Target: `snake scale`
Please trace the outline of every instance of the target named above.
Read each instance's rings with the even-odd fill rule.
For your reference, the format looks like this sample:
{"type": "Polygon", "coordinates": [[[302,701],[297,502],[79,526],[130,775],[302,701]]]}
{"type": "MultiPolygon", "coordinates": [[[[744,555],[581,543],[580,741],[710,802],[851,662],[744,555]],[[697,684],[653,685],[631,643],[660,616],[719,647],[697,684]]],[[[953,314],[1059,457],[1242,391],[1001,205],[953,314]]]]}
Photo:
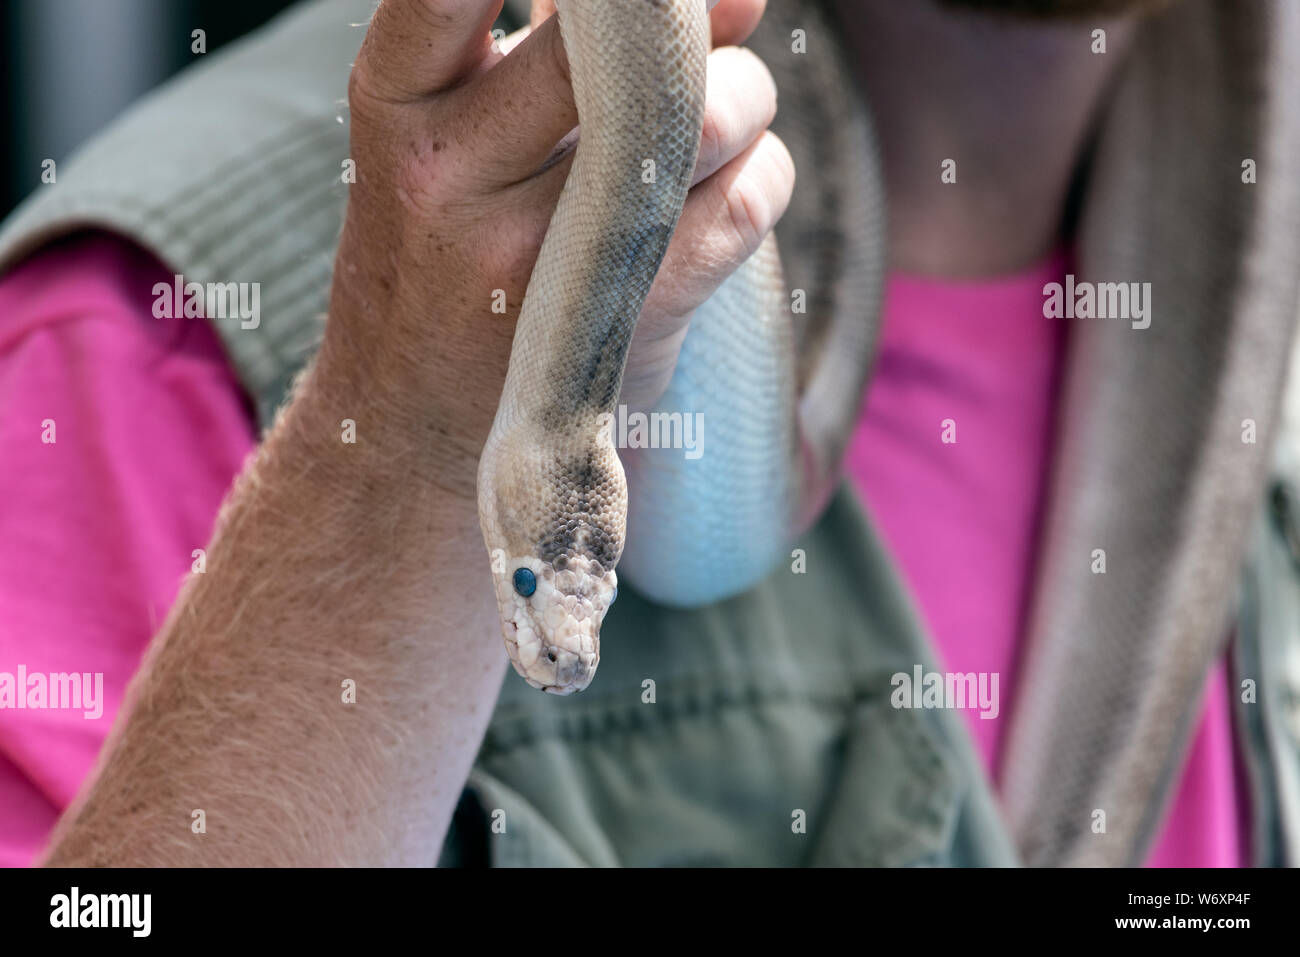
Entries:
{"type": "MultiPolygon", "coordinates": [[[[836,242],[835,218],[861,211],[822,190],[811,195],[816,208],[793,216],[817,223],[805,240],[839,268],[807,277],[827,284],[807,290],[811,305],[806,322],[793,309],[775,239],[770,236],[693,317],[671,384],[656,409],[700,416],[709,439],[696,460],[676,449],[639,449],[626,474],[611,430],[632,333],[684,205],[699,151],[710,40],[706,0],[560,0],[556,5],[580,123],[576,155],[525,293],[501,401],[480,461],[478,487],[480,523],[490,558],[503,635],[513,666],[532,686],[559,695],[586,689],[599,663],[601,626],[617,594],[617,567],[650,599],[675,606],[699,606],[743,592],[771,571],[793,538],[816,517],[828,498],[858,405],[871,348],[870,314],[878,265],[836,242]],[[861,295],[855,308],[835,308],[834,290],[861,295]],[[857,288],[844,271],[858,268],[857,288]]],[[[827,132],[824,148],[871,153],[871,146],[827,132]]]]}

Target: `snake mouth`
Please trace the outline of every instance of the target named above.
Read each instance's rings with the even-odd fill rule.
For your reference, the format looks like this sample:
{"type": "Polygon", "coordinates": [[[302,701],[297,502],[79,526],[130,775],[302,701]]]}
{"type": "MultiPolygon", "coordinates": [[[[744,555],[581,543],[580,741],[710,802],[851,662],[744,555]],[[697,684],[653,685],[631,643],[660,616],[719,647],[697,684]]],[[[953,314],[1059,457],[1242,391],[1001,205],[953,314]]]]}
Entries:
{"type": "Polygon", "coordinates": [[[549,615],[518,603],[502,621],[502,632],[510,659],[517,673],[534,688],[558,695],[568,695],[585,689],[593,679],[599,662],[599,618],[588,612],[579,617],[562,604],[553,602],[548,605],[549,615]]]}
{"type": "Polygon", "coordinates": [[[521,556],[506,562],[495,577],[502,635],[514,670],[533,688],[564,697],[586,689],[593,679],[600,660],[600,629],[606,613],[617,591],[616,574],[583,555],[566,559],[559,569],[535,556],[521,556]],[[527,570],[525,590],[521,592],[515,582],[521,569],[527,570]]]}
{"type": "Polygon", "coordinates": [[[529,685],[539,690],[560,696],[568,696],[586,689],[594,677],[599,660],[599,653],[580,653],[551,645],[545,646],[531,663],[525,664],[530,655],[521,652],[517,643],[507,643],[513,667],[529,685]]]}

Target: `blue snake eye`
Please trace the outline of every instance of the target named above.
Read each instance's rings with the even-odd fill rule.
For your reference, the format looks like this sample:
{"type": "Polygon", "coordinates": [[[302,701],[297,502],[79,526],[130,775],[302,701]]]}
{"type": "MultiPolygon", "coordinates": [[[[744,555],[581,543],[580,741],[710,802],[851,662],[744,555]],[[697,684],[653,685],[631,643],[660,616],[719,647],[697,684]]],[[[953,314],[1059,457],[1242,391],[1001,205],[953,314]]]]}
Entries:
{"type": "Polygon", "coordinates": [[[513,579],[513,585],[518,594],[524,597],[530,597],[536,590],[536,580],[534,572],[527,568],[521,567],[514,572],[513,579]]]}
{"type": "Polygon", "coordinates": [[[615,602],[618,596],[618,590],[615,586],[610,602],[611,606],[615,602]]]}

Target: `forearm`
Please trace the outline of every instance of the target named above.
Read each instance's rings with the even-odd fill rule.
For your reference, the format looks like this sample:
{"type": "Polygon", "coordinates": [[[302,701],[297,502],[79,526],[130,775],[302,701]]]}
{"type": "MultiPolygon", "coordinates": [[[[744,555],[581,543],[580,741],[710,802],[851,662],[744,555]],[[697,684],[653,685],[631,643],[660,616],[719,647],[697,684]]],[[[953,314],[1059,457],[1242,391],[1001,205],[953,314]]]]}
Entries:
{"type": "Polygon", "coordinates": [[[309,377],[237,484],[221,514],[204,573],[191,576],[142,665],[103,753],[99,770],[57,829],[45,863],[57,865],[431,864],[436,855],[496,699],[505,664],[473,498],[460,474],[472,468],[462,450],[447,446],[442,423],[319,372],[309,377]],[[343,442],[343,419],[356,421],[356,443],[343,442]],[[192,830],[195,810],[203,810],[206,834],[192,830]],[[355,703],[346,703],[344,682],[355,681],[355,703]]]}

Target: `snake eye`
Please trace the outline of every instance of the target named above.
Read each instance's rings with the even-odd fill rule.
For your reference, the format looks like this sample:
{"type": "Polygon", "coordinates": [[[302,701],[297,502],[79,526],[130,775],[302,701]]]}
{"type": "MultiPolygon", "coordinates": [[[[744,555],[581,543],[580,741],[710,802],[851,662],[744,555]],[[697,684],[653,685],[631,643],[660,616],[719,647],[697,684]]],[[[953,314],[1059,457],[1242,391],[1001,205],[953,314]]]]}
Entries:
{"type": "Polygon", "coordinates": [[[524,597],[530,597],[536,590],[536,581],[535,574],[528,568],[521,567],[514,572],[513,579],[513,585],[518,594],[524,597]]]}
{"type": "Polygon", "coordinates": [[[618,594],[618,590],[615,586],[612,596],[610,600],[610,606],[617,600],[618,594]]]}

